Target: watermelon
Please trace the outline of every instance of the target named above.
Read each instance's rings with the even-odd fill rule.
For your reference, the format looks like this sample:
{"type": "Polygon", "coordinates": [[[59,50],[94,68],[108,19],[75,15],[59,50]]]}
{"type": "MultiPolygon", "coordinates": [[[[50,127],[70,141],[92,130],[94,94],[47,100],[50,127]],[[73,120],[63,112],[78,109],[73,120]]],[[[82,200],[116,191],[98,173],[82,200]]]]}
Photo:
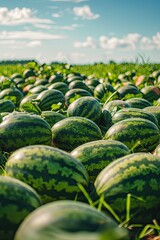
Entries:
{"type": "Polygon", "coordinates": [[[152,114],[156,117],[158,121],[159,127],[160,129],[160,106],[152,106],[148,107],[145,107],[144,110],[145,111],[152,114]]]}
{"type": "Polygon", "coordinates": [[[16,114],[8,115],[2,122],[0,125],[0,146],[1,150],[8,152],[11,152],[21,147],[28,146],[26,145],[40,144],[51,145],[52,137],[52,135],[51,128],[47,122],[38,116],[25,113],[18,113],[16,114]]]}
{"type": "Polygon", "coordinates": [[[10,100],[17,106],[19,106],[19,104],[23,97],[23,94],[19,89],[15,88],[7,88],[3,90],[0,92],[0,99],[6,99],[10,100]]]}
{"type": "Polygon", "coordinates": [[[47,88],[47,87],[43,85],[40,85],[32,87],[29,91],[29,94],[38,94],[48,89],[47,88]]]}
{"type": "Polygon", "coordinates": [[[84,96],[92,96],[92,94],[88,91],[84,89],[76,88],[75,89],[71,89],[66,92],[65,97],[65,101],[66,105],[68,105],[77,99],[84,96]]]}
{"type": "Polygon", "coordinates": [[[144,96],[144,100],[145,99],[152,103],[153,101],[158,99],[160,95],[160,87],[153,85],[148,85],[144,87],[141,89],[141,90],[144,96]]]}
{"type": "MultiPolygon", "coordinates": [[[[97,85],[94,90],[94,97],[99,99],[100,101],[104,103],[115,91],[115,90],[111,84],[107,83],[101,83],[97,85]]],[[[118,95],[116,94],[115,93],[114,98],[118,98],[118,95]]]]}
{"type": "Polygon", "coordinates": [[[148,112],[144,111],[146,110],[130,107],[132,108],[124,108],[115,113],[112,118],[112,122],[115,123],[122,120],[130,118],[138,118],[136,117],[141,118],[147,119],[149,120],[158,126],[158,121],[156,117],[152,114],[148,112]]]}
{"type": "Polygon", "coordinates": [[[83,144],[76,148],[70,154],[74,157],[84,165],[89,175],[90,181],[94,182],[96,178],[100,171],[104,168],[110,163],[116,159],[130,153],[130,151],[126,145],[118,141],[114,140],[97,140],[99,141],[94,141],[83,144]]]}
{"type": "Polygon", "coordinates": [[[91,120],[84,117],[80,117],[74,116],[76,117],[69,117],[62,120],[55,124],[52,128],[52,137],[53,145],[57,147],[67,151],[71,151],[75,148],[84,143],[96,140],[98,140],[102,139],[102,133],[98,125],[91,120]]]}
{"type": "Polygon", "coordinates": [[[48,124],[52,127],[53,125],[61,120],[66,118],[64,115],[58,112],[52,111],[42,111],[41,114],[42,119],[44,119],[47,123],[48,121],[48,124]]]}
{"type": "Polygon", "coordinates": [[[131,98],[125,101],[127,103],[132,107],[134,108],[138,108],[142,109],[149,106],[152,106],[152,104],[147,100],[143,98],[138,98],[135,97],[131,98]]]}
{"type": "Polygon", "coordinates": [[[83,185],[84,187],[88,187],[88,175],[86,170],[84,166],[68,153],[62,150],[48,146],[42,145],[33,145],[31,146],[23,147],[13,152],[8,159],[5,168],[6,175],[17,178],[31,186],[36,190],[41,197],[43,203],[63,199],[74,199],[82,196],[81,191],[78,186],[78,183],[83,185]]]}
{"type": "Polygon", "coordinates": [[[135,152],[142,151],[153,151],[158,144],[159,144],[160,134],[158,127],[154,123],[149,120],[142,118],[130,118],[118,122],[111,126],[106,133],[103,139],[116,140],[120,141],[127,145],[127,147],[135,152]]]}
{"type": "Polygon", "coordinates": [[[130,215],[130,222],[138,224],[138,223],[145,224],[151,223],[153,219],[160,220],[159,212],[160,210],[159,200],[160,196],[160,157],[154,155],[150,153],[140,152],[142,153],[133,153],[126,156],[120,158],[111,163],[105,168],[100,172],[96,179],[95,184],[95,188],[98,196],[103,196],[105,200],[120,217],[123,222],[126,216],[126,204],[127,194],[131,194],[130,215]]]}
{"type": "Polygon", "coordinates": [[[63,106],[65,101],[64,94],[60,91],[55,89],[51,89],[49,90],[45,90],[40,93],[37,97],[36,99],[38,103],[38,107],[43,111],[51,110],[52,109],[52,105],[54,105],[61,104],[58,106],[60,106],[59,108],[63,106]]]}
{"type": "Polygon", "coordinates": [[[108,111],[111,115],[112,116],[119,110],[123,108],[127,108],[131,107],[130,104],[125,101],[121,100],[113,100],[109,102],[104,104],[102,109],[102,113],[103,111],[105,115],[105,111],[108,111]]]}
{"type": "Polygon", "coordinates": [[[118,93],[121,99],[126,100],[131,98],[134,97],[142,98],[143,96],[143,92],[142,94],[141,90],[140,90],[134,85],[128,84],[124,86],[123,86],[118,89],[118,93]]]}
{"type": "Polygon", "coordinates": [[[50,85],[48,87],[49,91],[51,89],[56,89],[60,91],[64,94],[69,90],[67,89],[69,89],[67,84],[63,82],[55,82],[57,83],[53,83],[50,85]]]}
{"type": "Polygon", "coordinates": [[[40,198],[34,189],[29,186],[21,181],[17,179],[11,177],[5,176],[0,176],[0,230],[0,239],[3,240],[9,240],[13,239],[14,235],[22,221],[26,218],[26,216],[34,210],[42,205],[41,199],[40,198]]]}
{"type": "Polygon", "coordinates": [[[49,203],[39,208],[29,215],[21,225],[18,230],[15,236],[15,240],[40,240],[44,239],[65,240],[90,240],[107,239],[122,240],[128,239],[128,234],[126,229],[122,228],[118,228],[118,224],[110,217],[85,203],[78,202],[66,200],[58,201],[53,203],[49,203]]]}
{"type": "Polygon", "coordinates": [[[67,110],[67,116],[69,117],[78,116],[87,118],[95,122],[98,122],[101,116],[102,112],[101,105],[99,101],[94,98],[95,97],[85,96],[87,97],[82,97],[76,100],[70,104],[67,110]]]}
{"type": "Polygon", "coordinates": [[[15,105],[11,100],[7,99],[1,99],[0,102],[0,113],[3,112],[11,112],[15,110],[16,106],[15,105]]]}

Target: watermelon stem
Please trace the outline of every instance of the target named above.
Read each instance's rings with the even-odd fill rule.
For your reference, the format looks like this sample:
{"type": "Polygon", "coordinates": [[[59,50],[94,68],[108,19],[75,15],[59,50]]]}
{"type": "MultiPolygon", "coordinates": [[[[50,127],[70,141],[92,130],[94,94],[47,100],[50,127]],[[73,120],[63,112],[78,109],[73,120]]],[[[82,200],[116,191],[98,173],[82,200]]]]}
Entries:
{"type": "Polygon", "coordinates": [[[111,206],[104,200],[104,195],[101,199],[100,197],[100,201],[102,201],[102,203],[107,210],[113,215],[116,220],[120,223],[121,221],[119,217],[115,212],[111,206]]]}
{"type": "Polygon", "coordinates": [[[111,94],[107,99],[103,105],[103,106],[109,102],[112,98],[113,96],[117,94],[118,90],[117,90],[111,94]]]}
{"type": "Polygon", "coordinates": [[[153,233],[153,230],[157,230],[159,234],[160,230],[160,226],[158,224],[158,227],[156,222],[156,225],[152,224],[147,224],[143,229],[139,235],[139,237],[140,239],[151,233],[153,233]]]}
{"type": "Polygon", "coordinates": [[[90,206],[94,207],[94,204],[88,193],[81,183],[79,183],[77,184],[79,188],[82,192],[88,201],[90,206]]]}

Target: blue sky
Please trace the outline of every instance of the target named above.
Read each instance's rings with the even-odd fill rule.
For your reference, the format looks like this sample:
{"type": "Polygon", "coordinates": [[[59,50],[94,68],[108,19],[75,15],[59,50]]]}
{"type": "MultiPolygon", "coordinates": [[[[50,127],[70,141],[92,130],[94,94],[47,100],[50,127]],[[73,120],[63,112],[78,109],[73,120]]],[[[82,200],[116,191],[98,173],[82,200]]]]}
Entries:
{"type": "Polygon", "coordinates": [[[106,62],[113,60],[117,62],[126,61],[134,61],[141,56],[147,61],[156,62],[160,62],[160,1],[158,0],[20,0],[1,0],[0,11],[0,60],[11,59],[34,59],[41,63],[49,63],[53,61],[57,61],[78,64],[82,64],[100,62],[106,62]]]}

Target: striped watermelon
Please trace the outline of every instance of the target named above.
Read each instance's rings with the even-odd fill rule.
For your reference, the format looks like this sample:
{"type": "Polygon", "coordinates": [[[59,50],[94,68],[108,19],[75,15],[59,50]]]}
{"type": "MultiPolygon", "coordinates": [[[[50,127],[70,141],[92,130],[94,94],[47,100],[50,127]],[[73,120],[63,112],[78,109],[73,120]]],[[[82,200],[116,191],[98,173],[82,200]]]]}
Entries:
{"type": "MultiPolygon", "coordinates": [[[[100,101],[104,103],[108,98],[109,97],[115,92],[115,90],[111,84],[107,83],[101,83],[97,85],[94,90],[94,97],[99,99],[100,101]]],[[[117,93],[116,95],[115,93],[114,98],[116,98],[117,100],[118,96],[117,93]]]]}
{"type": "Polygon", "coordinates": [[[114,240],[122,240],[128,239],[127,229],[122,228],[118,228],[118,224],[111,218],[105,214],[92,207],[87,204],[79,202],[63,200],[64,201],[57,201],[53,203],[46,204],[35,211],[27,217],[18,230],[15,237],[15,240],[40,240],[44,239],[63,240],[86,240],[111,239],[113,240],[112,236],[114,236],[114,240]],[[46,219],[42,221],[40,219],[46,219]]]}
{"type": "Polygon", "coordinates": [[[91,141],[98,140],[102,139],[102,134],[100,129],[97,124],[92,121],[92,120],[82,117],[69,117],[65,119],[64,119],[53,125],[52,130],[52,135],[53,145],[64,150],[68,151],[72,151],[72,150],[80,145],[91,141]]]}
{"type": "Polygon", "coordinates": [[[66,118],[64,115],[58,112],[52,111],[42,111],[41,114],[42,119],[44,119],[47,123],[48,121],[48,124],[52,127],[53,125],[61,120],[66,118]]]}
{"type": "Polygon", "coordinates": [[[160,106],[152,106],[148,107],[145,107],[144,110],[145,111],[152,114],[156,117],[158,121],[159,127],[160,129],[160,106]]]}
{"type": "Polygon", "coordinates": [[[0,239],[3,240],[9,240],[13,239],[14,235],[22,221],[26,218],[26,216],[34,210],[42,205],[40,197],[38,195],[35,190],[26,184],[19,180],[6,176],[0,176],[0,239]]]}
{"type": "Polygon", "coordinates": [[[153,101],[158,99],[160,95],[160,87],[153,85],[148,85],[144,87],[141,89],[141,90],[144,96],[144,100],[145,99],[152,103],[153,101]]]}
{"type": "Polygon", "coordinates": [[[124,144],[118,141],[114,140],[97,140],[99,141],[94,141],[83,144],[76,148],[70,154],[74,157],[84,165],[89,175],[91,181],[94,182],[96,178],[100,171],[104,168],[110,163],[116,159],[125,155],[129,154],[130,152],[127,146],[124,144]]]}
{"type": "Polygon", "coordinates": [[[17,178],[21,180],[34,188],[38,192],[42,199],[43,203],[63,199],[74,199],[77,197],[81,197],[82,194],[77,184],[81,184],[85,187],[89,186],[88,185],[88,175],[86,170],[83,165],[74,158],[68,153],[59,149],[48,146],[42,145],[34,145],[30,146],[24,147],[13,152],[7,161],[5,168],[6,175],[17,178]]]}
{"type": "Polygon", "coordinates": [[[51,89],[49,90],[45,90],[38,95],[36,99],[38,101],[38,105],[41,110],[44,111],[50,110],[52,109],[52,105],[57,104],[61,104],[63,106],[65,101],[64,94],[60,91],[55,89],[51,89]]]}
{"type": "Polygon", "coordinates": [[[142,98],[143,96],[143,92],[142,94],[141,90],[138,89],[135,85],[127,84],[127,85],[120,87],[118,90],[119,95],[121,99],[126,100],[131,98],[134,97],[142,98]]]}
{"type": "Polygon", "coordinates": [[[95,188],[98,195],[101,196],[103,195],[106,201],[119,216],[122,221],[125,220],[126,214],[126,202],[127,194],[129,193],[133,196],[131,197],[130,212],[130,222],[138,224],[138,223],[145,224],[151,223],[153,219],[156,219],[159,223],[160,219],[160,214],[159,216],[160,208],[159,202],[160,194],[160,157],[154,155],[149,153],[134,153],[120,158],[116,160],[110,164],[104,169],[100,173],[97,177],[95,183],[95,188]]]}
{"type": "Polygon", "coordinates": [[[109,102],[104,104],[103,106],[102,113],[103,111],[105,115],[105,111],[107,111],[113,116],[116,112],[120,110],[120,109],[132,107],[125,101],[121,100],[113,100],[109,102]]]}
{"type": "Polygon", "coordinates": [[[79,116],[87,118],[95,122],[98,122],[101,116],[102,112],[101,106],[100,102],[93,97],[87,96],[86,97],[82,97],[76,100],[70,104],[67,110],[67,115],[68,117],[79,116]]]}
{"type": "Polygon", "coordinates": [[[60,91],[64,94],[69,90],[68,85],[66,83],[62,82],[55,82],[57,83],[53,83],[50,85],[48,87],[49,91],[51,89],[56,89],[60,91]]]}
{"type": "Polygon", "coordinates": [[[132,108],[124,108],[115,113],[112,118],[112,122],[115,123],[121,121],[125,119],[132,118],[142,118],[150,120],[152,122],[158,126],[158,121],[156,117],[152,114],[143,110],[144,109],[140,109],[131,107],[132,108]]]}
{"type": "Polygon", "coordinates": [[[160,137],[160,133],[158,128],[154,123],[149,120],[141,118],[130,118],[118,122],[111,126],[106,133],[104,137],[104,139],[115,140],[121,141],[125,144],[131,149],[133,148],[134,152],[143,151],[153,151],[158,144],[159,142],[160,137]]]}
{"type": "Polygon", "coordinates": [[[15,105],[11,100],[7,99],[1,99],[0,102],[0,113],[3,112],[11,112],[15,110],[16,106],[15,105]]]}
{"type": "Polygon", "coordinates": [[[18,113],[16,114],[8,115],[5,119],[0,125],[0,147],[3,151],[10,152],[11,152],[21,147],[28,146],[26,145],[40,144],[51,145],[52,136],[51,129],[51,128],[47,122],[38,116],[22,113],[18,113]]]}
{"type": "Polygon", "coordinates": [[[19,89],[15,88],[7,88],[3,90],[0,92],[0,99],[6,99],[10,100],[17,106],[19,106],[19,104],[23,97],[23,94],[19,89]]]}
{"type": "Polygon", "coordinates": [[[138,108],[142,109],[149,106],[152,106],[152,104],[147,100],[143,98],[137,98],[133,97],[135,98],[131,98],[125,101],[125,102],[129,103],[130,106],[134,108],[138,108]]]}
{"type": "Polygon", "coordinates": [[[65,101],[66,105],[68,105],[77,99],[84,96],[92,96],[90,92],[84,89],[76,88],[74,89],[70,89],[70,90],[66,92],[65,97],[65,101]]]}

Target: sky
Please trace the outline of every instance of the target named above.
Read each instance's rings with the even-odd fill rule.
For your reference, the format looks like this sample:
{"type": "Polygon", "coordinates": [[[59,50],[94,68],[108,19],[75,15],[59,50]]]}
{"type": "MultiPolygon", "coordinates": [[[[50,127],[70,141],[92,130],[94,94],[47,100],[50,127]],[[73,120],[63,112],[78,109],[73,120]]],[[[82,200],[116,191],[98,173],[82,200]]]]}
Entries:
{"type": "Polygon", "coordinates": [[[106,63],[110,61],[121,62],[127,61],[130,62],[141,61],[142,57],[145,62],[160,62],[160,0],[11,0],[1,0],[0,5],[0,60],[23,60],[34,59],[40,63],[50,63],[55,61],[73,64],[89,64],[101,62],[106,63]]]}

